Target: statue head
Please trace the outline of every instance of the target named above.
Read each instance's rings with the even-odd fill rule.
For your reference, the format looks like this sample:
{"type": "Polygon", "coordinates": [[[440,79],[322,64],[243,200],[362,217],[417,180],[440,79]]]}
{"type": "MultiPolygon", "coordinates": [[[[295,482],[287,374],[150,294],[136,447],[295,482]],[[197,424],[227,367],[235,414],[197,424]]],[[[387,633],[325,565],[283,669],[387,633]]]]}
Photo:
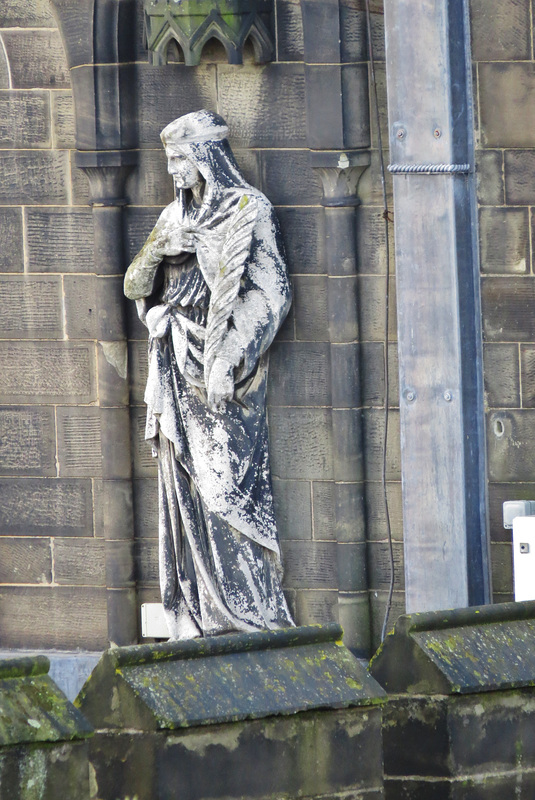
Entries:
{"type": "Polygon", "coordinates": [[[199,110],[178,118],[165,127],[161,133],[161,139],[164,145],[168,161],[168,172],[173,175],[176,189],[190,189],[199,183],[199,174],[211,187],[248,186],[239,171],[227,140],[229,129],[224,119],[216,113],[206,110],[199,110]]]}

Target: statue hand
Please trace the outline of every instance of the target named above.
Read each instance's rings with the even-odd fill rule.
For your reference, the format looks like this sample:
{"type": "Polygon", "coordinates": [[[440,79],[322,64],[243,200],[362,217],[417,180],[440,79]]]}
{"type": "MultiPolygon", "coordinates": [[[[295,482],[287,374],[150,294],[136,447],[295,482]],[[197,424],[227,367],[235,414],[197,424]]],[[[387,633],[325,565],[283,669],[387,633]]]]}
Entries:
{"type": "Polygon", "coordinates": [[[212,410],[217,411],[223,410],[222,402],[232,400],[234,392],[234,367],[230,362],[223,358],[215,358],[208,380],[207,393],[208,404],[212,410]]]}
{"type": "Polygon", "coordinates": [[[155,243],[155,247],[160,257],[169,256],[177,256],[184,252],[193,253],[196,249],[196,244],[195,237],[192,231],[174,226],[168,226],[163,230],[155,243]]]}

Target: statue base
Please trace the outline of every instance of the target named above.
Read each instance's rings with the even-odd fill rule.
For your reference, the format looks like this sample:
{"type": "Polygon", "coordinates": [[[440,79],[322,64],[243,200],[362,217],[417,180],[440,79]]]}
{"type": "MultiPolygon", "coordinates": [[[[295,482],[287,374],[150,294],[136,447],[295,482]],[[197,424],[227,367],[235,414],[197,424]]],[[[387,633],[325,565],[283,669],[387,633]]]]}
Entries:
{"type": "Polygon", "coordinates": [[[315,626],[245,634],[238,633],[203,639],[113,649],[106,652],[78,696],[76,704],[97,730],[91,744],[91,759],[97,784],[95,791],[99,800],[125,800],[136,795],[139,800],[204,800],[212,799],[322,797],[370,800],[382,797],[381,703],[385,693],[344,646],[339,625],[320,627],[315,626]]]}

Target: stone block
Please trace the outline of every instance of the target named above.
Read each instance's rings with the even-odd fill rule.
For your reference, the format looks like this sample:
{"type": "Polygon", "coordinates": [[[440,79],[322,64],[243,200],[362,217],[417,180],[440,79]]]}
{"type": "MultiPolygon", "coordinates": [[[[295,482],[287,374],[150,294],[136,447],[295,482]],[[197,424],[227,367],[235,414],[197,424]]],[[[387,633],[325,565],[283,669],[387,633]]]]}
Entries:
{"type": "Polygon", "coordinates": [[[100,540],[80,537],[75,539],[59,539],[54,542],[53,552],[54,574],[55,583],[60,585],[91,586],[106,586],[106,570],[104,541],[100,540]]]}
{"type": "Polygon", "coordinates": [[[358,280],[356,276],[329,276],[327,285],[330,340],[337,343],[345,343],[357,341],[359,337],[358,314],[358,280]]]}
{"type": "Polygon", "coordinates": [[[263,150],[261,154],[261,189],[275,206],[286,205],[314,206],[319,204],[322,196],[320,183],[309,164],[309,152],[305,150],[263,150]]]}
{"type": "Polygon", "coordinates": [[[534,103],[535,99],[535,64],[528,62],[521,63],[487,63],[479,65],[479,94],[481,139],[484,144],[491,147],[533,147],[535,143],[535,136],[533,132],[535,121],[534,103]]]}
{"type": "Polygon", "coordinates": [[[102,476],[106,481],[129,480],[131,475],[131,450],[129,446],[130,418],[128,407],[119,406],[100,408],[102,455],[102,476]]]}
{"type": "Polygon", "coordinates": [[[84,741],[92,732],[92,728],[60,691],[48,675],[49,659],[39,656],[2,659],[0,666],[0,700],[4,722],[0,745],[0,768],[2,776],[0,787],[0,799],[5,800],[13,798],[28,799],[38,797],[43,800],[50,800],[66,792],[72,800],[86,800],[89,790],[88,759],[87,747],[84,741]]]}
{"type": "Polygon", "coordinates": [[[349,592],[365,592],[368,588],[366,562],[366,544],[362,542],[360,543],[337,543],[337,550],[338,576],[338,587],[340,591],[349,592]]]}
{"type": "Polygon", "coordinates": [[[21,584],[50,584],[52,580],[52,564],[50,539],[33,537],[4,537],[0,538],[0,584],[8,584],[12,585],[21,584]]]}
{"type": "Polygon", "coordinates": [[[522,275],[530,272],[530,242],[528,208],[481,208],[479,214],[479,222],[481,269],[483,273],[506,273],[522,275]]]}
{"type": "Polygon", "coordinates": [[[312,481],[312,488],[313,518],[313,538],[319,541],[336,540],[336,526],[337,522],[336,511],[336,498],[338,486],[332,481],[312,481]]]}
{"type": "Polygon", "coordinates": [[[39,151],[21,150],[13,151],[5,150],[0,152],[0,173],[3,177],[0,187],[0,205],[66,204],[68,200],[68,192],[69,170],[68,153],[64,151],[39,151]]]}
{"type": "Polygon", "coordinates": [[[322,590],[315,589],[311,590],[297,590],[296,595],[296,612],[298,623],[302,625],[309,625],[328,624],[339,621],[338,594],[336,590],[322,590]]]}
{"type": "Polygon", "coordinates": [[[533,465],[535,457],[535,410],[531,409],[512,411],[498,411],[487,414],[487,446],[489,479],[496,482],[517,481],[531,481],[533,477],[533,465]]]}
{"type": "MultiPolygon", "coordinates": [[[[341,38],[341,61],[346,62],[358,62],[366,61],[368,57],[367,32],[365,9],[359,3],[342,2],[339,7],[341,38]]],[[[384,43],[379,51],[374,47],[374,57],[379,60],[384,52],[384,43]]],[[[377,16],[372,3],[370,7],[372,23],[377,16]]],[[[374,45],[378,44],[379,38],[372,29],[374,45]]]]}
{"type": "Polygon", "coordinates": [[[268,403],[272,406],[329,406],[331,402],[330,381],[330,349],[328,344],[308,342],[278,342],[270,349],[270,380],[268,386],[268,403]]]}
{"type": "MultiPolygon", "coordinates": [[[[135,579],[134,554],[134,542],[123,538],[114,540],[107,539],[103,544],[105,567],[105,576],[99,576],[101,580],[105,577],[105,583],[108,588],[108,610],[112,604],[119,611],[127,611],[123,602],[115,603],[109,600],[116,594],[128,603],[126,594],[116,590],[133,588],[135,579]]],[[[117,619],[119,629],[125,630],[124,620],[117,619]]],[[[135,633],[131,641],[136,641],[137,637],[135,633]]]]}
{"type": "Polygon", "coordinates": [[[0,631],[3,647],[8,648],[41,649],[74,649],[103,650],[107,645],[107,624],[106,593],[104,588],[72,586],[53,587],[3,586],[0,590],[0,601],[3,611],[0,623],[0,631]]]}
{"type": "Polygon", "coordinates": [[[513,591],[513,556],[511,544],[499,543],[491,543],[491,550],[492,580],[493,592],[500,594],[511,594],[513,591]]]}
{"type": "MultiPolygon", "coordinates": [[[[384,431],[384,412],[376,409],[368,409],[363,412],[363,444],[366,480],[380,480],[382,471],[384,431]]],[[[397,481],[401,479],[400,433],[399,424],[399,412],[392,410],[389,414],[389,419],[387,449],[387,455],[386,476],[389,481],[397,481]]]]}
{"type": "Polygon", "coordinates": [[[237,633],[191,640],[107,650],[75,701],[89,721],[100,729],[126,729],[150,732],[198,730],[199,725],[206,736],[215,734],[211,726],[273,717],[273,713],[284,716],[317,709],[368,707],[381,701],[385,694],[341,643],[342,631],[337,624],[321,628],[311,627],[237,633]]]}
{"type": "Polygon", "coordinates": [[[446,695],[458,698],[464,695],[479,695],[483,704],[488,691],[508,691],[532,686],[535,667],[535,654],[531,646],[532,631],[535,627],[535,601],[519,603],[507,603],[442,611],[435,611],[401,616],[396,623],[394,633],[386,639],[381,649],[370,662],[370,672],[389,693],[446,695]]]}
{"type": "Polygon", "coordinates": [[[58,30],[35,30],[3,31],[2,36],[9,61],[13,89],[26,89],[43,88],[58,89],[70,87],[69,71],[64,50],[58,30]]]}
{"type": "Polygon", "coordinates": [[[510,205],[530,205],[533,199],[533,194],[532,189],[535,178],[535,150],[528,150],[516,149],[514,150],[504,150],[504,157],[505,195],[505,202],[510,205]]]}
{"type": "MultiPolygon", "coordinates": [[[[369,482],[366,484],[365,501],[366,529],[368,539],[373,541],[386,539],[388,537],[383,488],[381,482],[369,482]]],[[[394,482],[388,481],[386,488],[391,531],[393,539],[399,541],[403,540],[402,501],[401,482],[394,482]]]]}
{"type": "MultiPolygon", "coordinates": [[[[486,343],[483,348],[484,360],[484,372],[485,400],[488,407],[493,408],[509,407],[518,408],[520,404],[520,374],[518,344],[496,344],[486,343]]],[[[523,371],[526,367],[529,375],[529,363],[523,363],[523,371]]],[[[523,394],[529,395],[529,389],[523,387],[523,394]]]]}
{"type": "MultiPolygon", "coordinates": [[[[368,579],[370,590],[388,590],[391,582],[391,574],[390,555],[388,542],[369,541],[367,546],[368,560],[368,579]]],[[[393,542],[394,568],[394,587],[395,591],[404,591],[405,587],[403,543],[393,542]]]]}
{"type": "Polygon", "coordinates": [[[531,50],[530,31],[531,25],[529,0],[470,0],[471,14],[472,55],[473,61],[508,61],[518,59],[528,61],[531,57],[531,50]]]}
{"type": "Polygon", "coordinates": [[[530,408],[535,407],[535,347],[531,345],[520,345],[521,385],[522,403],[522,407],[530,408]]]}
{"type": "Polygon", "coordinates": [[[284,479],[311,480],[327,480],[333,478],[333,466],[332,459],[333,449],[331,415],[328,409],[280,408],[269,409],[270,439],[270,451],[273,476],[284,479]]]}
{"type": "Polygon", "coordinates": [[[79,345],[66,342],[33,342],[0,341],[0,369],[3,375],[1,395],[5,402],[22,403],[89,403],[96,400],[96,391],[94,353],[92,345],[79,345]]]}
{"type": "Polygon", "coordinates": [[[535,298],[535,278],[526,276],[521,278],[503,277],[484,277],[481,282],[482,300],[483,328],[484,340],[491,342],[529,342],[535,340],[535,319],[532,311],[534,306],[535,298]]]}
{"type": "Polygon", "coordinates": [[[297,0],[276,0],[276,13],[277,31],[276,35],[277,53],[277,61],[302,61],[304,44],[303,41],[303,31],[302,18],[300,4],[297,0]]]}
{"type": "Polygon", "coordinates": [[[0,207],[0,272],[6,272],[13,273],[22,272],[24,268],[23,237],[22,228],[22,209],[16,208],[0,207]]]}
{"type": "Polygon", "coordinates": [[[123,308],[124,298],[122,290],[122,278],[113,276],[107,277],[98,277],[94,275],[66,275],[64,279],[66,331],[69,339],[98,339],[105,342],[112,342],[123,337],[123,308]]]}
{"type": "Polygon", "coordinates": [[[2,477],[19,476],[31,477],[36,476],[56,476],[56,437],[53,407],[39,408],[8,406],[1,406],[0,411],[0,472],[2,477]]]}
{"type": "MultiPolygon", "coordinates": [[[[361,389],[363,406],[384,406],[385,382],[384,357],[384,344],[380,342],[362,342],[359,349],[361,366],[360,371],[362,376],[361,389]]],[[[389,407],[399,407],[399,385],[397,344],[389,343],[388,356],[389,354],[388,377],[389,407]]]]}
{"type": "Polygon", "coordinates": [[[0,91],[0,148],[45,148],[50,147],[51,141],[49,97],[47,92],[27,91],[18,92],[8,91],[0,91]]]}
{"type": "Polygon", "coordinates": [[[144,205],[167,206],[174,198],[173,183],[167,171],[167,160],[162,146],[155,150],[143,149],[139,151],[139,157],[138,166],[132,172],[126,182],[125,197],[129,205],[144,205]]]}
{"type": "Polygon", "coordinates": [[[147,585],[155,585],[159,586],[159,561],[158,540],[146,538],[135,543],[134,553],[135,573],[136,584],[147,585]]]}
{"type": "Polygon", "coordinates": [[[333,443],[335,456],[333,464],[334,479],[343,482],[361,482],[364,477],[363,469],[362,434],[362,411],[358,409],[332,409],[333,443]]]}
{"type": "Polygon", "coordinates": [[[217,67],[218,109],[229,125],[231,143],[239,147],[274,147],[297,148],[306,146],[305,82],[303,64],[280,64],[272,63],[260,68],[253,65],[245,65],[237,71],[233,65],[223,64],[217,67]]]}
{"type": "Polygon", "coordinates": [[[154,538],[158,538],[158,490],[157,479],[153,478],[145,478],[141,479],[136,479],[133,483],[134,489],[133,493],[134,511],[135,538],[138,539],[142,537],[154,538]]]}
{"type": "Polygon", "coordinates": [[[398,777],[406,779],[409,775],[428,776],[436,778],[450,776],[450,743],[447,730],[448,704],[445,697],[419,697],[398,695],[393,702],[385,706],[383,714],[383,740],[386,774],[388,778],[398,777]]]}
{"type": "Polygon", "coordinates": [[[102,475],[101,435],[101,426],[100,409],[93,407],[57,407],[59,473],[61,477],[98,477],[102,475]]]}
{"type": "Polygon", "coordinates": [[[325,272],[323,249],[324,227],[324,216],[320,208],[279,208],[276,213],[280,222],[290,274],[315,274],[325,272]]]}
{"type": "Polygon", "coordinates": [[[46,27],[51,28],[56,27],[56,21],[51,10],[49,0],[26,0],[21,3],[20,0],[5,0],[2,4],[2,27],[10,28],[13,27],[28,27],[32,28],[39,27],[46,27]]]}
{"type": "Polygon", "coordinates": [[[90,536],[93,531],[93,501],[91,483],[87,480],[49,480],[42,478],[18,478],[14,479],[2,478],[0,482],[0,536],[42,536],[65,537],[90,536]]]}
{"type": "Polygon", "coordinates": [[[297,338],[306,341],[329,342],[328,284],[328,280],[326,276],[298,276],[293,279],[294,293],[294,308],[297,338]]]}
{"type": "Polygon", "coordinates": [[[94,504],[95,536],[104,538],[108,540],[131,539],[134,525],[133,516],[133,494],[131,481],[127,478],[123,479],[93,480],[94,492],[94,504]]]}
{"type": "Polygon", "coordinates": [[[337,544],[333,542],[283,541],[281,545],[285,566],[284,583],[285,587],[299,589],[329,589],[338,588],[337,544]]]}
{"type": "Polygon", "coordinates": [[[253,150],[246,148],[234,147],[233,145],[232,150],[239,168],[248,183],[256,187],[260,187],[262,178],[261,173],[261,164],[262,150],[253,150]]]}
{"type": "Polygon", "coordinates": [[[99,384],[99,400],[101,408],[108,408],[118,406],[127,406],[129,399],[128,370],[128,358],[127,343],[123,341],[99,341],[97,349],[97,353],[99,384]]]}
{"type": "MultiPolygon", "coordinates": [[[[90,208],[66,209],[47,208],[43,209],[28,209],[26,220],[27,225],[29,269],[33,272],[94,272],[93,220],[90,208]]],[[[70,292],[66,292],[67,300],[73,303],[76,298],[70,298],[70,292]]],[[[83,293],[85,284],[80,288],[83,293]]],[[[81,282],[84,278],[78,278],[81,282]]]]}
{"type": "Polygon", "coordinates": [[[4,275],[0,281],[0,339],[58,339],[63,337],[62,302],[62,290],[60,277],[12,276],[4,275]]]}
{"type": "Polygon", "coordinates": [[[131,410],[130,416],[131,422],[131,446],[133,458],[134,477],[139,478],[153,477],[157,476],[157,459],[152,457],[152,451],[151,444],[145,438],[146,408],[136,408],[131,410]]]}
{"type": "MultiPolygon", "coordinates": [[[[360,337],[360,341],[382,341],[385,337],[385,307],[386,279],[381,276],[358,276],[358,302],[360,337]]],[[[389,310],[388,331],[389,341],[393,342],[397,340],[395,279],[391,278],[389,285],[389,310]]]]}
{"type": "Polygon", "coordinates": [[[312,539],[312,519],[311,484],[307,481],[283,480],[273,480],[273,493],[278,530],[280,539],[290,540],[295,539],[312,539]]]}
{"type": "Polygon", "coordinates": [[[193,70],[183,64],[170,64],[160,67],[155,67],[147,63],[136,66],[139,107],[144,109],[139,119],[139,139],[142,146],[156,148],[161,147],[160,132],[172,120],[182,115],[202,108],[215,109],[217,105],[216,84],[216,67],[212,65],[202,64],[193,70]]]}
{"type": "Polygon", "coordinates": [[[51,92],[52,108],[52,116],[53,136],[56,147],[61,148],[74,149],[75,145],[75,126],[74,105],[71,91],[64,90],[51,92]]]}
{"type": "Polygon", "coordinates": [[[365,532],[363,492],[363,483],[338,483],[313,481],[314,532],[313,538],[317,540],[328,540],[333,539],[339,542],[364,542],[365,532]]]}
{"type": "Polygon", "coordinates": [[[356,213],[356,226],[357,258],[359,274],[363,275],[374,274],[385,274],[386,268],[386,245],[385,222],[382,216],[382,208],[371,206],[360,206],[356,213]]]}
{"type": "Polygon", "coordinates": [[[505,201],[505,195],[503,162],[504,158],[503,151],[499,150],[476,150],[475,158],[476,168],[477,194],[478,200],[481,205],[502,205],[505,201]]]}
{"type": "Polygon", "coordinates": [[[72,194],[72,204],[80,206],[84,206],[88,205],[90,201],[89,192],[89,183],[86,174],[76,165],[76,158],[77,154],[75,150],[71,150],[69,153],[70,177],[70,190],[72,194]]]}

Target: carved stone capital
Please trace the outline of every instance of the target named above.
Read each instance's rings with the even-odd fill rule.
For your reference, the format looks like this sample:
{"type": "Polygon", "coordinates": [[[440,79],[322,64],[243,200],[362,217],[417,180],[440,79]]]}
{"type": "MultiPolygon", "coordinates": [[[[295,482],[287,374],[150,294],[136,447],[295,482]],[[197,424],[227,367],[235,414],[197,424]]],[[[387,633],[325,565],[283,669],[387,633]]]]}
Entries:
{"type": "Polygon", "coordinates": [[[124,188],[126,179],[137,163],[137,151],[77,151],[75,157],[76,166],[83,170],[88,178],[90,191],[90,203],[94,206],[118,206],[125,205],[124,188]]]}
{"type": "Polygon", "coordinates": [[[323,192],[322,205],[326,207],[348,207],[360,205],[360,201],[357,195],[357,187],[363,173],[370,164],[370,155],[368,151],[311,151],[310,156],[311,164],[321,182],[323,192]]]}

